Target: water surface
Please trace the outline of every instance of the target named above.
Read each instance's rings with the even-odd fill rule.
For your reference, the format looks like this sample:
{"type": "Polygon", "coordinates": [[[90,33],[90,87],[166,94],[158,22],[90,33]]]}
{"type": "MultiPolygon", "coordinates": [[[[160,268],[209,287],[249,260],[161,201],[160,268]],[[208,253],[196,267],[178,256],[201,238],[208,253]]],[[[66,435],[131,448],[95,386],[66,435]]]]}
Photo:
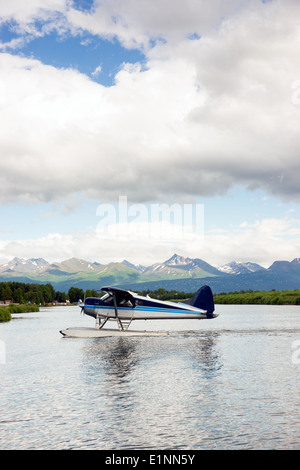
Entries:
{"type": "Polygon", "coordinates": [[[14,316],[11,322],[0,325],[0,340],[4,342],[6,350],[6,364],[0,364],[0,449],[252,449],[300,449],[300,365],[293,361],[293,343],[300,338],[300,306],[216,306],[220,316],[213,320],[140,321],[133,324],[133,329],[168,330],[170,336],[152,337],[81,339],[63,338],[58,330],[73,326],[94,326],[93,319],[79,314],[78,307],[41,308],[40,312],[14,316]]]}

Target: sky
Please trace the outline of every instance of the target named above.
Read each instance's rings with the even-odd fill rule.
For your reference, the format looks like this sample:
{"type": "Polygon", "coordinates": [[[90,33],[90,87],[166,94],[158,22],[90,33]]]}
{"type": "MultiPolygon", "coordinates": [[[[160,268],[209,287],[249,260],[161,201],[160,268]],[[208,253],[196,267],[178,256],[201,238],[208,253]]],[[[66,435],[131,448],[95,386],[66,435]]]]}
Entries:
{"type": "Polygon", "coordinates": [[[234,260],[255,262],[267,267],[277,260],[291,260],[300,256],[300,57],[299,0],[151,0],[0,0],[0,264],[15,258],[44,257],[48,262],[61,261],[73,257],[104,263],[126,260],[146,265],[164,261],[175,253],[194,258],[200,258],[215,266],[221,266],[234,260]]]}

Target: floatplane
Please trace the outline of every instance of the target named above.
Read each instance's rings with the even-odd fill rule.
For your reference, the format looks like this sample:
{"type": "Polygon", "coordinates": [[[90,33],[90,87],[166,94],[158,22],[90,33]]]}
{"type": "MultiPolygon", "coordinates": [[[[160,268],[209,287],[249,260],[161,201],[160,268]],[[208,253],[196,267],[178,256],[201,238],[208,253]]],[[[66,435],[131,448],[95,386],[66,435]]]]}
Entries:
{"type": "Polygon", "coordinates": [[[150,296],[141,296],[134,292],[114,287],[104,287],[100,290],[105,294],[101,297],[87,297],[80,306],[84,314],[95,318],[95,328],[69,328],[59,331],[64,337],[96,337],[119,336],[148,336],[167,335],[167,332],[145,331],[135,331],[128,329],[133,320],[182,319],[211,319],[216,317],[212,292],[209,286],[205,285],[198,290],[191,299],[181,302],[163,301],[151,298],[150,296]],[[108,321],[113,321],[117,322],[117,328],[112,329],[104,328],[108,321]]]}

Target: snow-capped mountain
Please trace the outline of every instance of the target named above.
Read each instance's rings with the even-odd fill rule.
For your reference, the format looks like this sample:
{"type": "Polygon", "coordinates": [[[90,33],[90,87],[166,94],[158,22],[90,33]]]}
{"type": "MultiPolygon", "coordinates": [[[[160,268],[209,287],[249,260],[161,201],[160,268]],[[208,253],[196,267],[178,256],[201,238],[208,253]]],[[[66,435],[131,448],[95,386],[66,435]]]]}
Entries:
{"type": "Polygon", "coordinates": [[[170,266],[182,266],[190,264],[193,260],[187,257],[187,258],[184,257],[177,254],[174,254],[171,258],[164,262],[166,263],[163,264],[170,266]]]}
{"type": "Polygon", "coordinates": [[[42,258],[31,258],[26,260],[22,258],[15,257],[8,263],[0,265],[0,272],[18,272],[22,273],[29,272],[39,272],[49,266],[48,262],[42,258]]]}
{"type": "Polygon", "coordinates": [[[218,270],[224,273],[229,274],[239,275],[240,274],[247,274],[261,270],[262,270],[266,269],[256,263],[246,262],[233,261],[225,265],[218,267],[218,270]]]}
{"type": "Polygon", "coordinates": [[[146,267],[126,261],[103,264],[96,262],[91,262],[76,258],[50,264],[42,258],[32,258],[28,259],[16,258],[7,263],[0,265],[1,282],[11,281],[24,282],[40,282],[45,283],[50,282],[56,290],[66,291],[72,286],[98,289],[104,285],[112,285],[135,290],[164,288],[168,290],[174,289],[179,291],[194,292],[204,283],[209,284],[214,292],[222,292],[252,289],[253,290],[268,290],[275,289],[279,290],[300,288],[300,258],[296,258],[292,261],[276,261],[267,269],[255,263],[236,261],[217,268],[198,258],[191,258],[174,254],[172,257],[163,262],[146,267]]]}
{"type": "Polygon", "coordinates": [[[68,259],[61,262],[53,263],[50,265],[48,265],[48,270],[55,271],[57,272],[60,271],[68,273],[84,272],[93,271],[98,271],[101,266],[103,266],[99,263],[96,263],[90,262],[74,257],[69,259],[68,259]]]}
{"type": "Polygon", "coordinates": [[[176,272],[177,269],[187,269],[192,260],[176,254],[174,254],[171,258],[161,263],[156,263],[150,266],[145,269],[145,272],[150,273],[159,272],[164,273],[162,272],[167,273],[176,272]]]}
{"type": "Polygon", "coordinates": [[[202,272],[208,275],[212,274],[215,275],[220,275],[220,272],[215,268],[209,264],[202,260],[198,258],[192,259],[188,257],[184,257],[177,254],[175,254],[170,258],[162,263],[157,263],[145,269],[145,273],[152,273],[181,274],[182,276],[182,271],[188,271],[190,276],[194,276],[197,272],[198,273],[202,272]]]}
{"type": "Polygon", "coordinates": [[[123,260],[122,263],[123,264],[128,267],[133,269],[139,272],[139,273],[143,273],[145,271],[146,267],[140,264],[134,264],[130,262],[127,260],[123,260]]]}

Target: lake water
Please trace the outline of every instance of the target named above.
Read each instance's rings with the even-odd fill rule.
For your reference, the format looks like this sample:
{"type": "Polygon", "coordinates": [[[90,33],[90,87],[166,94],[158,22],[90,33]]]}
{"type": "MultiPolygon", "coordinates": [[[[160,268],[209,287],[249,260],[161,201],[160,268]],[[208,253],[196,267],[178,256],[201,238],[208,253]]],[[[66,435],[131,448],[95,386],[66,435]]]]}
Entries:
{"type": "Polygon", "coordinates": [[[11,322],[0,325],[0,343],[2,347],[2,362],[0,366],[0,449],[177,449],[300,449],[300,356],[295,348],[300,349],[300,306],[220,306],[215,309],[221,315],[213,320],[134,322],[132,329],[169,330],[169,336],[89,339],[62,338],[58,330],[73,326],[94,326],[94,320],[81,314],[79,307],[63,307],[41,308],[40,312],[14,316],[11,322]]]}

